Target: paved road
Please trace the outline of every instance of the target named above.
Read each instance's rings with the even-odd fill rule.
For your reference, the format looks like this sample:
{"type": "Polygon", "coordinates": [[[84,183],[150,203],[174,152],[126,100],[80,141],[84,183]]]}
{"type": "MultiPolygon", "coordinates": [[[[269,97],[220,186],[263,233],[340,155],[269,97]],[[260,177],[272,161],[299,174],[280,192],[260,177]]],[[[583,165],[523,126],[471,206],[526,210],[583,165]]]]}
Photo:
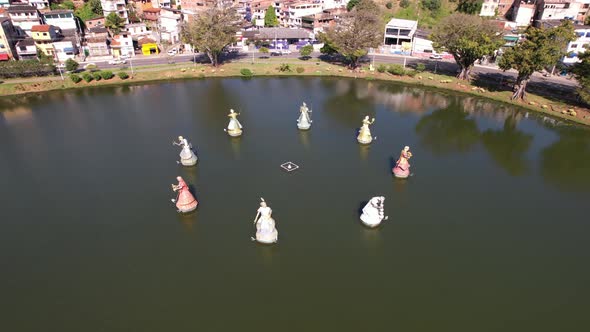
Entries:
{"type": "MultiPolygon", "coordinates": [[[[98,67],[104,69],[121,67],[158,65],[170,63],[191,63],[195,60],[200,63],[207,63],[208,59],[202,54],[193,55],[191,54],[180,54],[172,57],[166,55],[145,57],[139,56],[130,60],[124,65],[111,65],[106,61],[100,61],[94,62],[98,67]]],[[[438,73],[455,74],[459,67],[452,61],[445,61],[441,60],[437,61],[429,59],[391,55],[371,55],[367,57],[366,61],[374,61],[378,63],[397,64],[403,64],[405,60],[407,66],[412,66],[418,63],[424,63],[430,71],[436,70],[438,73]]],[[[516,79],[516,71],[503,72],[496,67],[486,66],[476,66],[472,72],[476,80],[487,81],[491,83],[505,81],[508,79],[516,79]]],[[[554,89],[556,88],[569,91],[573,91],[577,84],[576,80],[569,80],[565,78],[556,76],[550,77],[545,77],[536,72],[531,81],[531,85],[554,89]]],[[[225,61],[242,62],[252,62],[252,53],[245,53],[241,52],[223,56],[225,61]]],[[[280,56],[280,58],[294,59],[299,57],[299,53],[294,53],[280,56]]],[[[259,53],[254,52],[254,62],[262,62],[269,60],[259,58],[259,53]]],[[[314,53],[310,61],[317,60],[321,53],[314,53]]]]}

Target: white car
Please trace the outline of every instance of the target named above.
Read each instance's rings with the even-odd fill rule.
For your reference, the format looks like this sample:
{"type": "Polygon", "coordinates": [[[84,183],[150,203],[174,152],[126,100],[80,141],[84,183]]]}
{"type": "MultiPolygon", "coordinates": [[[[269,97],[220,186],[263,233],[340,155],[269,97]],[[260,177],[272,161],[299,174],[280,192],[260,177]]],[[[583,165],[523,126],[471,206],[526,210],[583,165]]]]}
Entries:
{"type": "Polygon", "coordinates": [[[275,50],[271,50],[270,53],[271,55],[278,56],[287,54],[291,54],[291,52],[290,50],[286,50],[278,49],[279,50],[273,49],[275,50]]]}
{"type": "Polygon", "coordinates": [[[178,52],[176,48],[174,48],[170,50],[166,53],[170,56],[173,56],[177,54],[178,52]]]}
{"type": "Polygon", "coordinates": [[[430,59],[436,59],[438,60],[443,59],[442,55],[438,54],[434,54],[430,56],[430,59]]]}
{"type": "Polygon", "coordinates": [[[126,60],[124,59],[111,59],[113,60],[109,60],[108,63],[109,64],[113,65],[124,64],[126,63],[126,60]]]}

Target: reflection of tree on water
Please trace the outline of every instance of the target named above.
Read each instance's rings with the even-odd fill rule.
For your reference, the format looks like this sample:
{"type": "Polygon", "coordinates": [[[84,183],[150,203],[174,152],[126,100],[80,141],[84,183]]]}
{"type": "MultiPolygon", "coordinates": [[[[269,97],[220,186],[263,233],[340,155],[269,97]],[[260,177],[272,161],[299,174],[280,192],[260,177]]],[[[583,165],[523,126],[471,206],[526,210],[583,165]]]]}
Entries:
{"type": "Polygon", "coordinates": [[[483,144],[497,164],[504,168],[509,174],[515,176],[524,174],[529,169],[524,159],[524,155],[531,145],[532,139],[532,135],[526,134],[516,129],[516,125],[521,115],[514,110],[506,119],[502,130],[486,130],[481,136],[483,144]]]}
{"type": "Polygon", "coordinates": [[[549,183],[565,190],[580,191],[590,191],[590,131],[579,128],[571,127],[569,128],[561,128],[558,130],[560,137],[558,141],[543,149],[541,153],[541,173],[544,179],[549,183]]]}
{"type": "Polygon", "coordinates": [[[458,102],[461,98],[453,98],[451,103],[447,108],[438,110],[421,118],[417,124],[415,129],[423,145],[431,149],[434,154],[445,154],[457,152],[465,152],[478,142],[480,134],[476,123],[474,119],[470,118],[468,114],[459,110],[458,102]]]}
{"type": "MultiPolygon", "coordinates": [[[[367,115],[374,118],[375,114],[374,105],[366,90],[366,84],[362,84],[365,82],[351,81],[344,81],[345,85],[339,85],[337,90],[341,92],[340,94],[335,94],[326,99],[324,105],[325,113],[332,117],[338,121],[352,127],[353,126],[358,127],[363,117],[367,115]]],[[[328,81],[328,83],[333,83],[332,81],[328,81]]]]}

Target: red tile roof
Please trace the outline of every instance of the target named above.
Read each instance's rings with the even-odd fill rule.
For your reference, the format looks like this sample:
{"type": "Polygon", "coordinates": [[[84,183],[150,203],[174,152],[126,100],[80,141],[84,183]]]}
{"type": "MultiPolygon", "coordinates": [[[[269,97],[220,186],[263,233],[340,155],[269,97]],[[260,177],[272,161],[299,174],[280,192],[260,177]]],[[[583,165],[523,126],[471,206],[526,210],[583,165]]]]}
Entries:
{"type": "Polygon", "coordinates": [[[31,31],[36,32],[49,32],[50,30],[51,25],[35,25],[31,27],[31,31]]]}
{"type": "Polygon", "coordinates": [[[147,8],[143,10],[143,12],[154,13],[159,13],[161,11],[160,8],[147,8]]]}

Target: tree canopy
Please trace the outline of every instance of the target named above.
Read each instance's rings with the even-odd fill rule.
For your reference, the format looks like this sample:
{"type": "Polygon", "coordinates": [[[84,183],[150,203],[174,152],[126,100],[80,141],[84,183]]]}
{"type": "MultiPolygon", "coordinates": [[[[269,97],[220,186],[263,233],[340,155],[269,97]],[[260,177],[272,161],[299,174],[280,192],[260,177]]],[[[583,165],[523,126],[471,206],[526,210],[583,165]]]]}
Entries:
{"type": "Polygon", "coordinates": [[[423,8],[430,10],[432,12],[437,12],[441,7],[441,0],[421,0],[421,4],[423,8]]]}
{"type": "Polygon", "coordinates": [[[85,21],[93,18],[98,17],[103,15],[103,10],[101,5],[100,0],[90,0],[81,7],[75,10],[75,15],[83,21],[85,21]]]}
{"type": "Polygon", "coordinates": [[[481,11],[483,0],[459,0],[456,10],[458,12],[473,15],[478,15],[481,11]]]}
{"type": "Polygon", "coordinates": [[[300,52],[301,58],[306,59],[308,59],[309,58],[313,51],[313,46],[311,45],[304,45],[300,50],[300,52]]]}
{"type": "Polygon", "coordinates": [[[518,71],[517,80],[514,87],[514,93],[511,99],[524,99],[526,96],[526,86],[532,75],[535,71],[540,71],[557,63],[566,53],[566,44],[576,38],[573,25],[570,20],[564,20],[560,26],[551,28],[541,28],[529,27],[525,32],[525,39],[512,48],[505,52],[498,63],[499,69],[506,70],[514,69],[518,71]]]}
{"type": "Polygon", "coordinates": [[[578,94],[585,103],[590,104],[590,52],[588,49],[587,51],[578,55],[581,60],[581,62],[574,65],[572,70],[577,80],[580,85],[578,89],[578,94]]]}
{"type": "Polygon", "coordinates": [[[205,52],[209,58],[213,66],[219,66],[219,56],[227,46],[234,42],[236,33],[240,28],[241,22],[234,8],[226,7],[215,7],[202,12],[187,24],[183,26],[182,32],[183,40],[192,45],[201,52],[205,52]]]}
{"type": "Polygon", "coordinates": [[[336,25],[328,30],[323,37],[325,42],[348,60],[350,68],[356,68],[361,58],[368,53],[368,48],[379,46],[383,40],[383,27],[379,7],[371,0],[360,0],[358,4],[349,12],[340,16],[336,25]]]}
{"type": "Polygon", "coordinates": [[[124,19],[120,17],[117,13],[113,12],[112,11],[105,19],[105,27],[106,27],[114,34],[118,34],[121,30],[125,23],[124,19]]]}
{"type": "Polygon", "coordinates": [[[349,0],[349,2],[347,4],[347,10],[350,11],[358,4],[360,0],[349,0]]]}
{"type": "Polygon", "coordinates": [[[266,10],[264,19],[264,23],[265,27],[275,27],[279,25],[279,21],[278,20],[275,12],[275,8],[271,5],[266,10]]]}
{"type": "Polygon", "coordinates": [[[457,78],[465,80],[469,79],[471,70],[475,62],[483,58],[484,56],[493,54],[503,43],[503,39],[500,30],[492,23],[479,17],[460,13],[455,13],[443,19],[435,28],[431,36],[435,49],[440,50],[445,50],[454,56],[456,63],[462,68],[457,78]]]}

